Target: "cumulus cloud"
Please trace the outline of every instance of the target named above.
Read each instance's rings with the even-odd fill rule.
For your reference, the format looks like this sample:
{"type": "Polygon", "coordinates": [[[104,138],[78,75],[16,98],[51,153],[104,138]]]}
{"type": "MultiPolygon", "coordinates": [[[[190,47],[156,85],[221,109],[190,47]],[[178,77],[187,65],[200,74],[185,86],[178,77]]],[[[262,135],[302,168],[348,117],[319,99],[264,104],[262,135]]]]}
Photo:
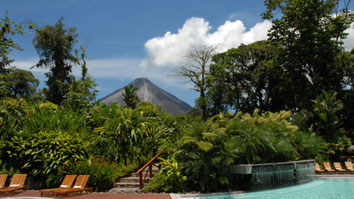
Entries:
{"type": "Polygon", "coordinates": [[[272,23],[269,21],[265,21],[258,23],[248,31],[247,30],[242,21],[238,20],[232,21],[227,21],[222,25],[217,28],[215,32],[211,32],[212,27],[210,25],[205,19],[192,17],[186,21],[181,29],[179,29],[177,33],[166,32],[163,36],[150,39],[145,44],[145,46],[153,64],[160,66],[179,63],[179,62],[184,60],[188,52],[193,46],[206,45],[217,46],[217,52],[222,52],[234,47],[238,47],[241,43],[248,44],[260,40],[267,39],[267,32],[271,27],[272,23]]]}
{"type": "MultiPolygon", "coordinates": [[[[140,77],[145,77],[159,83],[165,87],[178,87],[191,88],[192,84],[183,84],[181,80],[171,77],[171,67],[152,67],[155,66],[173,66],[184,61],[190,49],[195,46],[202,45],[211,45],[217,47],[217,52],[222,52],[232,48],[238,47],[241,43],[246,44],[261,40],[267,39],[267,31],[271,28],[272,24],[269,20],[258,23],[248,30],[240,20],[228,21],[218,27],[212,33],[212,28],[208,22],[201,18],[189,18],[184,24],[176,33],[166,32],[162,37],[156,37],[146,41],[145,45],[148,55],[144,57],[109,58],[88,60],[88,66],[89,74],[96,78],[111,78],[118,79],[123,81],[140,77]]],[[[32,58],[23,60],[16,60],[12,65],[22,69],[29,70],[35,73],[42,73],[40,81],[45,81],[44,73],[49,69],[35,68],[30,68],[38,62],[38,58],[32,58]]],[[[344,46],[348,52],[353,48],[354,38],[354,26],[346,31],[350,34],[344,41],[344,46]]],[[[81,76],[81,67],[73,67],[73,74],[77,76],[81,76]]]]}
{"type": "Polygon", "coordinates": [[[347,38],[343,40],[345,49],[347,50],[345,51],[351,51],[354,46],[354,23],[352,23],[350,27],[351,28],[349,28],[344,32],[348,33],[347,38]]]}

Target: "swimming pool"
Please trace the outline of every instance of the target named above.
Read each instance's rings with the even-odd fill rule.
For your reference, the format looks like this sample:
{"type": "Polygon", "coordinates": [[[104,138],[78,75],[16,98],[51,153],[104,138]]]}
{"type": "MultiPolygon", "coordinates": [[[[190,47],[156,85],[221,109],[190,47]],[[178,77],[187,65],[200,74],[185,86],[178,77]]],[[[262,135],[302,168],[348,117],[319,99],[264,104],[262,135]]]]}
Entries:
{"type": "Polygon", "coordinates": [[[313,199],[317,198],[326,199],[354,199],[354,178],[352,177],[350,178],[329,178],[317,179],[311,182],[299,185],[288,187],[262,191],[253,192],[238,194],[214,195],[193,196],[181,197],[184,199],[247,199],[286,199],[313,199]]]}

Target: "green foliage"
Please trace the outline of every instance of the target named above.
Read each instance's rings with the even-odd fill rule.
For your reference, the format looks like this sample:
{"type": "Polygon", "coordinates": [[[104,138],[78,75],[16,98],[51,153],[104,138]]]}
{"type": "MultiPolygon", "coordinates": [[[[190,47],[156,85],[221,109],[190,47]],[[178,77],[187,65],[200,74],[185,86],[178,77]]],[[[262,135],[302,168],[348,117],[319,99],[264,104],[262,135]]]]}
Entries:
{"type": "Polygon", "coordinates": [[[220,53],[213,56],[213,60],[215,63],[210,66],[210,73],[207,78],[208,88],[208,98],[211,104],[211,112],[216,115],[220,112],[226,112],[230,107],[236,112],[240,111],[247,112],[252,112],[255,108],[265,111],[280,111],[278,101],[281,100],[277,95],[280,77],[279,67],[274,64],[274,59],[277,55],[278,49],[275,45],[271,45],[269,41],[260,41],[247,45],[242,45],[235,49],[231,49],[223,53],[220,53]]]}
{"type": "Polygon", "coordinates": [[[159,126],[162,124],[154,117],[145,117],[142,108],[134,109],[119,107],[114,104],[109,106],[105,105],[101,105],[101,111],[96,112],[92,112],[93,118],[98,118],[99,123],[101,123],[100,127],[95,129],[95,133],[97,136],[93,143],[93,144],[97,150],[92,152],[100,154],[106,153],[109,160],[119,161],[124,159],[125,163],[128,159],[132,160],[136,159],[139,161],[145,161],[146,158],[152,156],[154,151],[157,149],[159,137],[169,130],[163,126],[159,126]]]}
{"type": "Polygon", "coordinates": [[[3,97],[0,101],[0,130],[1,142],[4,141],[10,140],[12,136],[18,134],[22,134],[22,128],[23,124],[25,121],[26,116],[31,113],[31,109],[28,105],[26,101],[22,99],[4,98],[3,97]]]}
{"type": "Polygon", "coordinates": [[[130,108],[135,109],[138,104],[140,101],[136,93],[137,89],[137,88],[132,85],[124,87],[124,93],[122,95],[122,99],[126,105],[126,106],[130,108]]]}
{"type": "Polygon", "coordinates": [[[72,66],[78,63],[78,58],[74,55],[73,50],[74,46],[77,42],[77,37],[76,28],[72,27],[66,29],[63,23],[63,18],[60,18],[57,23],[53,26],[47,25],[41,28],[37,27],[35,29],[36,35],[33,41],[34,46],[39,54],[40,58],[39,62],[34,67],[48,68],[51,70],[45,74],[48,78],[47,82],[48,88],[45,92],[47,99],[54,103],[59,104],[63,101],[64,97],[69,91],[69,86],[72,82],[72,77],[70,74],[72,70],[72,66]]]}
{"type": "Polygon", "coordinates": [[[92,181],[99,190],[108,190],[115,179],[121,177],[136,168],[157,153],[163,142],[173,135],[175,123],[171,115],[164,113],[161,108],[156,108],[150,103],[143,103],[134,110],[120,106],[95,103],[91,106],[75,110],[68,106],[59,106],[50,102],[44,102],[31,104],[22,99],[3,98],[0,102],[0,130],[1,134],[0,145],[0,159],[4,161],[5,167],[8,171],[11,167],[20,172],[26,172],[33,181],[42,182],[41,186],[47,186],[60,183],[63,177],[68,172],[61,166],[69,161],[87,161],[87,154],[105,156],[106,162],[119,161],[119,168],[111,171],[112,166],[99,171],[92,169],[86,172],[93,176],[92,181]]]}
{"type": "Polygon", "coordinates": [[[328,141],[333,140],[333,138],[341,136],[341,132],[340,128],[341,124],[339,120],[339,117],[337,116],[339,111],[343,109],[343,103],[339,100],[337,100],[337,94],[336,92],[332,92],[328,93],[324,91],[314,100],[312,100],[314,109],[313,110],[317,117],[317,121],[315,124],[316,129],[320,135],[321,135],[328,141]]]}
{"type": "Polygon", "coordinates": [[[23,27],[19,24],[12,20],[7,16],[8,12],[9,11],[6,11],[6,15],[2,18],[0,20],[0,74],[6,73],[7,71],[6,66],[8,66],[13,60],[8,59],[8,55],[13,49],[22,50],[22,49],[19,44],[16,43],[12,38],[13,35],[18,34],[22,35],[23,33],[23,27]]]}
{"type": "Polygon", "coordinates": [[[239,112],[234,118],[227,115],[220,114],[213,117],[204,122],[198,121],[190,122],[182,127],[182,142],[176,147],[177,153],[177,159],[181,166],[182,174],[188,177],[186,184],[186,190],[213,191],[228,190],[229,186],[228,169],[231,164],[249,164],[275,162],[292,161],[301,159],[321,158],[326,158],[323,156],[326,145],[323,139],[310,132],[303,132],[299,131],[297,126],[293,125],[289,120],[291,116],[291,112],[287,111],[282,111],[277,113],[267,112],[259,114],[259,110],[255,110],[252,115],[239,112]]]}
{"type": "Polygon", "coordinates": [[[353,20],[352,14],[338,10],[341,5],[338,0],[298,0],[294,1],[286,0],[266,0],[265,3],[268,9],[263,16],[269,19],[273,19],[273,25],[269,33],[269,39],[273,45],[282,46],[276,59],[277,65],[282,66],[283,69],[279,75],[282,79],[283,89],[278,91],[278,96],[287,100],[277,105],[282,109],[311,109],[311,99],[313,99],[324,90],[334,90],[339,92],[348,85],[345,84],[346,75],[345,70],[346,66],[343,65],[343,59],[339,58],[343,52],[342,41],[346,36],[345,30],[349,27],[353,20]],[[273,18],[273,12],[281,12],[281,18],[273,18]]]}
{"type": "Polygon", "coordinates": [[[88,186],[93,187],[95,191],[107,191],[113,187],[117,179],[126,175],[130,173],[134,169],[139,165],[133,164],[127,166],[123,164],[118,164],[111,161],[107,160],[102,156],[90,156],[90,159],[78,160],[80,161],[71,160],[67,163],[63,165],[63,169],[62,170],[66,173],[81,175],[91,175],[88,182],[88,186]]]}
{"type": "Polygon", "coordinates": [[[240,152],[237,163],[247,163],[249,164],[254,163],[277,162],[292,160],[296,160],[296,152],[293,146],[288,141],[287,137],[297,133],[298,127],[291,124],[287,119],[291,116],[291,112],[282,111],[278,113],[267,112],[259,115],[257,109],[252,116],[248,113],[244,114],[239,113],[235,116],[234,121],[229,128],[229,133],[235,136],[231,139],[237,143],[237,147],[240,152]]]}
{"type": "Polygon", "coordinates": [[[14,169],[13,167],[7,168],[6,163],[4,165],[0,159],[0,165],[1,171],[0,169],[0,174],[8,174],[8,176],[12,176],[14,174],[20,173],[19,171],[14,169]]]}
{"type": "Polygon", "coordinates": [[[342,102],[337,99],[337,92],[328,92],[324,91],[314,100],[312,100],[314,109],[313,110],[316,115],[315,120],[315,129],[317,133],[323,137],[327,141],[328,153],[329,157],[334,160],[338,158],[339,155],[345,151],[346,147],[351,146],[351,140],[347,137],[347,133],[344,128],[342,128],[343,125],[338,116],[340,112],[344,107],[342,102]]]}
{"type": "Polygon", "coordinates": [[[205,191],[225,190],[228,186],[228,179],[226,178],[228,171],[227,166],[234,162],[236,155],[233,151],[234,148],[231,142],[227,142],[227,135],[225,126],[227,121],[228,120],[221,115],[219,115],[206,121],[207,122],[196,121],[186,125],[182,130],[183,134],[181,146],[178,147],[177,155],[177,159],[181,165],[183,175],[187,176],[187,183],[189,189],[205,191]]]}
{"type": "Polygon", "coordinates": [[[40,131],[46,131],[67,132],[73,134],[79,134],[84,135],[88,131],[87,126],[84,115],[80,111],[71,109],[70,107],[65,108],[61,107],[49,102],[44,103],[40,103],[39,105],[32,105],[32,111],[28,113],[27,118],[24,120],[22,129],[28,132],[32,133],[36,133],[40,131]]]}
{"type": "Polygon", "coordinates": [[[38,180],[41,179],[48,186],[52,183],[53,177],[59,173],[61,165],[67,164],[70,159],[77,160],[83,159],[86,154],[86,148],[87,146],[85,142],[77,136],[62,132],[56,132],[52,131],[48,132],[43,131],[26,138],[16,136],[12,137],[10,141],[7,142],[5,149],[7,154],[1,157],[8,159],[12,164],[12,166],[19,168],[23,171],[30,174],[38,180]]]}
{"type": "Polygon", "coordinates": [[[179,192],[183,192],[184,190],[184,184],[187,178],[187,177],[182,175],[180,168],[178,164],[173,154],[173,156],[169,156],[169,158],[168,159],[158,158],[162,161],[159,163],[163,166],[162,167],[154,177],[142,190],[144,192],[172,192],[174,193],[179,192]]]}
{"type": "MultiPolygon", "coordinates": [[[[4,89],[8,91],[8,93],[4,95],[16,98],[17,97],[21,97],[27,99],[28,99],[35,93],[36,89],[36,88],[39,84],[39,80],[35,78],[31,72],[29,71],[24,70],[20,69],[12,69],[14,70],[10,70],[8,74],[0,74],[0,80],[2,83],[1,87],[5,87],[1,89],[4,89]]],[[[0,93],[0,97],[2,95],[1,91],[0,93]]]]}
{"type": "Polygon", "coordinates": [[[323,160],[327,160],[327,158],[325,151],[326,153],[327,149],[325,140],[321,137],[310,131],[299,131],[289,136],[290,143],[295,149],[297,153],[296,161],[297,160],[301,160],[312,159],[316,158],[316,162],[318,160],[323,163],[323,160]]]}
{"type": "Polygon", "coordinates": [[[206,78],[209,72],[208,68],[210,63],[209,63],[216,48],[211,46],[201,45],[203,46],[193,47],[186,57],[188,58],[188,62],[181,66],[177,67],[174,73],[175,76],[181,78],[186,79],[192,83],[195,91],[199,92],[199,97],[197,103],[202,113],[203,120],[206,120],[208,116],[208,112],[207,101],[206,97],[207,87],[206,78]]]}
{"type": "Polygon", "coordinates": [[[82,108],[90,106],[92,101],[96,99],[96,93],[99,91],[94,88],[98,85],[89,77],[84,78],[86,79],[75,80],[77,79],[73,78],[73,81],[69,88],[70,91],[66,94],[64,102],[65,106],[68,106],[75,110],[82,109],[82,108]]]}

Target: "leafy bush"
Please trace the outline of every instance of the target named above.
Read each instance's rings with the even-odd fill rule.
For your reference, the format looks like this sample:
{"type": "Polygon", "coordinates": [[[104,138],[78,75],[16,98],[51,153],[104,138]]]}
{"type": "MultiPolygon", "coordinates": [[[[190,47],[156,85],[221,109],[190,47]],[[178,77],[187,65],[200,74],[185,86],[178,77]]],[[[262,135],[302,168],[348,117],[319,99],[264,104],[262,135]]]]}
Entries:
{"type": "Polygon", "coordinates": [[[186,126],[182,129],[183,135],[181,145],[178,147],[176,159],[180,162],[183,175],[188,177],[186,184],[189,189],[204,191],[212,191],[228,189],[229,182],[227,178],[228,171],[228,167],[234,160],[236,154],[234,150],[234,142],[227,142],[228,135],[227,135],[225,127],[229,120],[221,114],[206,121],[207,122],[197,121],[193,122],[186,126]]]}
{"type": "Polygon", "coordinates": [[[296,149],[289,143],[288,136],[289,136],[297,132],[298,128],[297,126],[291,124],[288,120],[291,115],[291,112],[282,111],[278,113],[267,112],[260,115],[257,109],[253,114],[254,115],[240,113],[235,116],[228,127],[228,133],[237,144],[238,154],[237,163],[246,163],[250,164],[255,163],[278,162],[292,160],[296,160],[296,149]]]}
{"type": "Polygon", "coordinates": [[[180,168],[178,164],[173,154],[173,156],[171,156],[167,159],[159,158],[161,160],[160,165],[161,163],[162,167],[149,183],[141,190],[144,192],[183,192],[184,190],[184,184],[187,178],[187,177],[182,175],[180,168]]]}
{"type": "Polygon", "coordinates": [[[95,107],[95,111],[91,113],[93,120],[100,122],[100,127],[96,127],[94,131],[93,149],[92,153],[98,155],[105,155],[106,158],[113,161],[119,161],[123,160],[126,164],[128,160],[132,161],[136,160],[141,163],[146,161],[150,157],[152,157],[160,145],[159,140],[162,135],[170,131],[167,127],[165,127],[159,118],[161,117],[156,110],[147,110],[147,113],[144,112],[144,108],[140,107],[136,109],[124,108],[114,104],[110,106],[104,105],[100,107],[95,107]],[[155,116],[151,115],[158,114],[155,116]]]}
{"type": "Polygon", "coordinates": [[[240,113],[232,118],[226,115],[220,114],[211,118],[204,122],[200,121],[195,121],[182,128],[182,141],[177,150],[177,160],[181,163],[182,173],[188,177],[186,184],[187,189],[202,191],[213,191],[228,190],[229,186],[229,178],[228,169],[231,164],[240,164],[244,163],[248,164],[289,161],[314,158],[319,154],[323,154],[325,145],[322,139],[310,133],[299,131],[297,126],[293,125],[289,120],[292,112],[287,111],[283,111],[276,113],[267,112],[260,114],[256,109],[253,115],[240,113]]]}
{"type": "Polygon", "coordinates": [[[15,134],[17,134],[22,130],[21,128],[25,125],[23,124],[26,118],[26,116],[32,112],[30,107],[25,100],[21,99],[4,98],[0,100],[0,133],[1,141],[8,140],[15,134]]]}
{"type": "Polygon", "coordinates": [[[93,156],[88,159],[76,161],[70,161],[65,164],[62,168],[62,170],[69,174],[84,175],[90,175],[88,183],[89,186],[92,186],[95,191],[106,191],[112,188],[117,179],[124,176],[128,174],[138,166],[137,164],[132,164],[127,166],[122,164],[118,164],[106,159],[102,156],[93,156]]]}
{"type": "Polygon", "coordinates": [[[20,173],[20,171],[14,169],[13,167],[7,168],[6,163],[4,165],[3,163],[0,159],[0,165],[1,171],[0,169],[0,174],[8,174],[8,176],[12,176],[13,174],[20,173]]]}
{"type": "Polygon", "coordinates": [[[10,162],[12,167],[20,168],[24,172],[28,173],[39,181],[45,181],[47,186],[60,183],[61,178],[57,176],[60,171],[61,165],[68,163],[70,159],[78,160],[83,159],[86,155],[86,143],[81,140],[78,136],[74,136],[67,133],[56,132],[52,131],[48,132],[44,131],[34,135],[32,137],[25,139],[21,137],[14,136],[7,144],[6,149],[7,155],[5,158],[10,162]]]}
{"type": "Polygon", "coordinates": [[[324,138],[327,142],[326,146],[328,150],[327,155],[332,160],[338,161],[340,155],[342,155],[346,148],[352,144],[351,139],[346,135],[348,135],[346,131],[343,127],[343,124],[339,118],[340,112],[344,107],[343,103],[337,99],[337,93],[332,91],[330,92],[323,91],[315,100],[312,100],[314,109],[313,110],[316,117],[315,118],[314,128],[316,133],[324,138]]]}
{"type": "Polygon", "coordinates": [[[75,111],[69,108],[57,107],[56,105],[49,102],[45,102],[47,103],[42,103],[38,105],[32,105],[33,109],[32,108],[33,112],[27,116],[23,129],[31,133],[37,133],[40,131],[59,131],[71,133],[75,134],[78,133],[85,133],[88,131],[84,115],[80,111],[75,111]]]}

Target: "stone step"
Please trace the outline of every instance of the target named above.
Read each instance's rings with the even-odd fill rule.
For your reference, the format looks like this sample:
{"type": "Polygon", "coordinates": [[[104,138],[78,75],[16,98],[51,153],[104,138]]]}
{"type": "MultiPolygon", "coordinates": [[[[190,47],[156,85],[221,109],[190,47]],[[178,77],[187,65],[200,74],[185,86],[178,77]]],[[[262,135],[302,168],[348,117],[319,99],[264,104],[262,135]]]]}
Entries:
{"type": "Polygon", "coordinates": [[[140,178],[139,180],[139,177],[126,177],[122,178],[118,181],[121,182],[139,182],[140,178]]]}
{"type": "Polygon", "coordinates": [[[140,189],[138,188],[113,188],[108,192],[115,193],[139,193],[140,191],[140,189]]]}
{"type": "MultiPolygon", "coordinates": [[[[121,178],[119,182],[140,182],[140,178],[138,177],[134,177],[133,176],[129,177],[121,178]]],[[[145,182],[149,181],[152,179],[150,177],[146,177],[145,182]]]]}
{"type": "MultiPolygon", "coordinates": [[[[113,186],[117,188],[120,187],[132,187],[134,185],[138,184],[138,185],[140,184],[139,179],[140,178],[135,179],[135,177],[132,178],[134,178],[133,180],[125,179],[122,181],[122,178],[119,182],[115,183],[115,186],[113,186]]],[[[149,182],[152,178],[146,178],[144,182],[145,184],[149,182]]],[[[130,176],[129,178],[131,178],[130,176]]]]}
{"type": "MultiPolygon", "coordinates": [[[[122,178],[121,178],[119,182],[115,183],[114,188],[113,188],[108,192],[119,193],[139,193],[140,191],[140,185],[139,181],[140,181],[139,175],[136,174],[136,172],[132,172],[130,176],[122,178]]],[[[144,169],[143,176],[144,177],[146,176],[145,182],[143,183],[147,183],[151,180],[149,172],[149,168],[148,167],[144,169]]],[[[157,166],[153,165],[152,170],[153,176],[159,169],[157,166]]]]}
{"type": "Polygon", "coordinates": [[[118,188],[139,188],[139,184],[140,186],[139,182],[117,182],[116,184],[115,182],[115,187],[118,188]]]}
{"type": "MultiPolygon", "coordinates": [[[[138,173],[137,175],[136,172],[135,172],[131,174],[131,177],[139,177],[138,173]]],[[[157,173],[157,171],[153,171],[155,170],[152,171],[153,175],[157,173]]],[[[144,171],[143,174],[143,176],[145,176],[147,171],[144,171]]],[[[146,175],[149,176],[149,174],[146,175]]]]}

